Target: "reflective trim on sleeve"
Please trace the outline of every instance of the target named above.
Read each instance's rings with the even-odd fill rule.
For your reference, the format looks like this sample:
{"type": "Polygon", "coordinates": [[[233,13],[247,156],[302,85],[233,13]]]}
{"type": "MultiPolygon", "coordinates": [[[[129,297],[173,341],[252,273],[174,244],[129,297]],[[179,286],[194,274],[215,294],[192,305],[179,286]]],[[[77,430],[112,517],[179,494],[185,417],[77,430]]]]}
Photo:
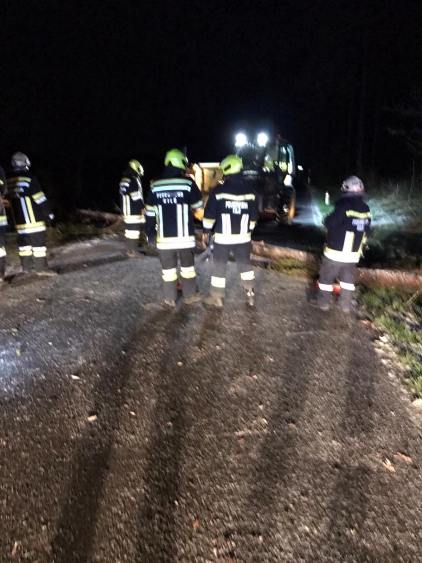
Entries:
{"type": "Polygon", "coordinates": [[[251,231],[255,228],[257,222],[255,221],[250,221],[249,227],[251,231]]]}
{"type": "Polygon", "coordinates": [[[142,199],[142,195],[138,192],[140,191],[136,191],[129,194],[133,201],[137,201],[141,199],[142,199]]]}
{"type": "Polygon", "coordinates": [[[254,271],[249,271],[247,272],[242,272],[240,276],[242,280],[247,281],[256,279],[255,278],[255,276],[254,271]]]}
{"type": "Polygon", "coordinates": [[[203,221],[203,227],[207,229],[212,229],[215,223],[215,220],[213,219],[208,219],[204,218],[203,221]]]}
{"type": "Polygon", "coordinates": [[[341,288],[346,290],[353,291],[355,290],[355,285],[351,283],[341,282],[340,280],[340,286],[341,288]]]}
{"type": "Polygon", "coordinates": [[[43,247],[33,247],[33,254],[34,258],[42,258],[46,257],[47,253],[47,249],[44,245],[43,247]]]}
{"type": "Polygon", "coordinates": [[[333,285],[331,284],[323,284],[319,283],[318,286],[321,291],[333,292],[333,285]]]}
{"type": "Polygon", "coordinates": [[[195,210],[200,208],[202,207],[204,203],[202,199],[197,202],[191,205],[190,207],[195,210]]]}
{"type": "Polygon", "coordinates": [[[194,265],[190,267],[181,267],[181,277],[187,279],[191,279],[196,277],[196,273],[194,265]]]}
{"type": "Polygon", "coordinates": [[[211,286],[215,287],[216,288],[225,288],[226,284],[226,279],[224,278],[212,276],[211,279],[211,286]]]}
{"type": "Polygon", "coordinates": [[[6,255],[6,251],[5,247],[0,247],[0,258],[5,257],[6,255]]]}
{"type": "Polygon", "coordinates": [[[45,192],[40,191],[33,195],[32,197],[37,204],[40,204],[46,201],[47,199],[44,193],[45,192]]]}
{"type": "Polygon", "coordinates": [[[171,268],[173,269],[162,270],[162,278],[164,282],[172,282],[177,280],[178,279],[177,270],[176,268],[171,268]]]}
{"type": "Polygon", "coordinates": [[[125,232],[125,238],[132,240],[138,240],[140,237],[140,232],[137,230],[132,230],[126,229],[125,232]]]}
{"type": "Polygon", "coordinates": [[[4,215],[0,216],[0,227],[3,226],[7,226],[8,222],[7,224],[7,216],[2,216],[4,215]]]}

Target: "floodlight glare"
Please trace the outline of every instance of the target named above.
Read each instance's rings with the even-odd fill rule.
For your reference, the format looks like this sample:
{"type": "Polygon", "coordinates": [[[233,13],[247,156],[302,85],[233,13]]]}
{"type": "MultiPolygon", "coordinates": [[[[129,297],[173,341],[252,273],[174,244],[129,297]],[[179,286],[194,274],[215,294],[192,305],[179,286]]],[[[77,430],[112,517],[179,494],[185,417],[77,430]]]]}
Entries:
{"type": "Polygon", "coordinates": [[[247,138],[245,134],[243,133],[239,133],[236,135],[236,139],[235,146],[237,147],[241,147],[247,144],[247,138]]]}
{"type": "Polygon", "coordinates": [[[257,138],[257,142],[260,147],[262,147],[266,146],[268,142],[268,138],[267,134],[263,133],[259,133],[257,138]]]}

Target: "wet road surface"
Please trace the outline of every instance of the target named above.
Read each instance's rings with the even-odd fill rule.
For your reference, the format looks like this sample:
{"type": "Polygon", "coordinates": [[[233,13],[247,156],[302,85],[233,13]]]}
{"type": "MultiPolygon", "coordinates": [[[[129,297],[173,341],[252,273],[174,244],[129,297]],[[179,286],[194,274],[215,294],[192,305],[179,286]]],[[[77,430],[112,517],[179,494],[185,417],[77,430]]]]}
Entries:
{"type": "MultiPolygon", "coordinates": [[[[160,307],[160,270],[157,258],[121,261],[87,268],[75,256],[72,269],[56,278],[10,288],[1,293],[0,354],[0,561],[43,563],[106,563],[231,562],[259,563],[420,562],[422,558],[421,428],[406,392],[374,350],[371,333],[360,321],[342,315],[335,309],[327,313],[313,310],[308,304],[306,283],[257,268],[257,309],[245,309],[234,263],[229,264],[227,298],[222,312],[207,311],[199,304],[167,310],[160,307]]],[[[206,293],[210,277],[209,265],[199,265],[198,285],[206,293]]]]}

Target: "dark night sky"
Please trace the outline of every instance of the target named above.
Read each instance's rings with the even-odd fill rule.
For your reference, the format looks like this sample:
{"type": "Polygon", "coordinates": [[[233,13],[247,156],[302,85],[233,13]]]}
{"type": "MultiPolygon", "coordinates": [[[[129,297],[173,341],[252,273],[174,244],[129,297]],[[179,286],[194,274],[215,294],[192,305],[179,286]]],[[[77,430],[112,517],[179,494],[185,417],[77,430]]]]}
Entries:
{"type": "Polygon", "coordinates": [[[8,158],[11,151],[19,149],[36,156],[69,161],[76,158],[125,160],[133,156],[160,155],[173,146],[187,146],[190,160],[221,159],[229,149],[238,124],[248,121],[255,125],[271,125],[295,144],[300,159],[313,166],[344,170],[356,157],[362,73],[366,69],[364,128],[365,159],[381,168],[397,147],[385,136],[385,107],[403,98],[413,88],[422,86],[422,9],[418,2],[320,0],[287,2],[272,0],[234,2],[215,0],[201,3],[196,1],[76,0],[2,0],[0,10],[2,52],[0,91],[0,158],[8,158]],[[378,133],[374,156],[374,133],[378,123],[378,133]]]}

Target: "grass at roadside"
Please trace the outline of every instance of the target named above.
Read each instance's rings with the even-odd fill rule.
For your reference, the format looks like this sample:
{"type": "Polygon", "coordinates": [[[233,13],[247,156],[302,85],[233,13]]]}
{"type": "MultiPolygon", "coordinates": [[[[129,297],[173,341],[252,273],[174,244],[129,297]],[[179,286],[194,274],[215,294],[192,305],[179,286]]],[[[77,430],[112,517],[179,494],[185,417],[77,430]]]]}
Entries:
{"type": "Polygon", "coordinates": [[[268,266],[268,269],[283,274],[294,277],[298,277],[308,279],[310,280],[315,278],[317,271],[315,268],[296,259],[292,258],[284,258],[273,262],[273,263],[268,266]]]}
{"type": "Polygon", "coordinates": [[[388,334],[401,362],[407,366],[409,386],[415,398],[422,398],[422,292],[417,292],[412,295],[389,288],[367,288],[360,286],[357,293],[358,301],[364,308],[373,322],[388,334]]]}

